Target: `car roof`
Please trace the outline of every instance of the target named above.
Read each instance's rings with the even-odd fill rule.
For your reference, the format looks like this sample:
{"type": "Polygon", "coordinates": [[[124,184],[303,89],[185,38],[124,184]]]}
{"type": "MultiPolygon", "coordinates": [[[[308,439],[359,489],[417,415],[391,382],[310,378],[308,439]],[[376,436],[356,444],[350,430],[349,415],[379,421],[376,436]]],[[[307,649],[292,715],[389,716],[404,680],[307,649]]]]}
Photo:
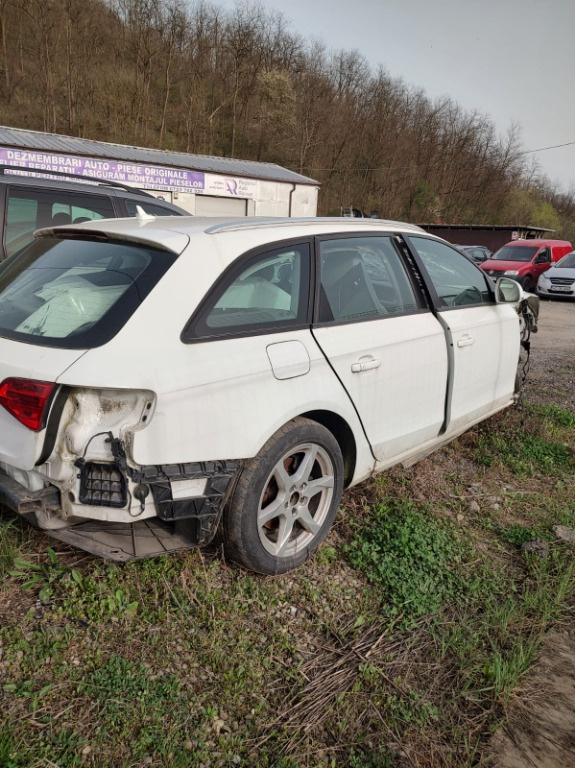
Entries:
{"type": "Polygon", "coordinates": [[[570,243],[564,240],[546,239],[520,239],[506,243],[505,246],[533,246],[538,247],[548,245],[567,245],[570,247],[572,247],[570,243]]]}
{"type": "Polygon", "coordinates": [[[105,235],[111,238],[143,243],[175,252],[181,253],[183,240],[176,235],[191,237],[197,235],[213,236],[226,235],[240,236],[242,232],[251,234],[250,241],[261,240],[262,244],[270,241],[327,234],[341,234],[371,231],[390,232],[424,235],[436,240],[441,240],[415,225],[401,222],[384,220],[330,217],[281,218],[265,217],[227,218],[214,217],[172,216],[153,217],[142,213],[139,217],[95,220],[78,225],[44,228],[35,233],[37,237],[64,235],[75,233],[81,235],[105,235]]]}

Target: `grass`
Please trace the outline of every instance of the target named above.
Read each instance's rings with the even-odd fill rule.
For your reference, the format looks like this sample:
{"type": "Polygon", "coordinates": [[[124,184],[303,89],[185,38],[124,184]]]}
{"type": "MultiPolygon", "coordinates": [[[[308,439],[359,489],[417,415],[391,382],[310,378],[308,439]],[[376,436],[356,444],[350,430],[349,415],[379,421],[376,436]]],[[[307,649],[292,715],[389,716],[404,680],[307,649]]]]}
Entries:
{"type": "Polygon", "coordinates": [[[411,501],[403,499],[398,500],[389,498],[371,507],[368,524],[357,524],[354,539],[346,549],[351,563],[362,571],[371,582],[376,584],[383,601],[382,609],[390,616],[401,615],[415,617],[435,612],[447,602],[457,601],[465,588],[465,581],[458,566],[468,553],[453,526],[440,518],[434,517],[430,508],[423,506],[419,508],[411,501]]]}
{"type": "Polygon", "coordinates": [[[535,662],[545,635],[572,612],[575,579],[572,545],[556,540],[553,525],[575,526],[574,478],[575,415],[559,407],[526,405],[524,409],[504,413],[412,469],[395,469],[347,494],[338,524],[316,558],[291,575],[262,578],[225,564],[217,551],[196,551],[117,566],[53,543],[10,518],[0,519],[0,764],[2,768],[103,767],[227,768],[236,765],[255,768],[399,768],[405,766],[470,766],[484,760],[487,741],[535,662]],[[522,544],[536,539],[546,542],[546,556],[521,551],[522,544]]]}

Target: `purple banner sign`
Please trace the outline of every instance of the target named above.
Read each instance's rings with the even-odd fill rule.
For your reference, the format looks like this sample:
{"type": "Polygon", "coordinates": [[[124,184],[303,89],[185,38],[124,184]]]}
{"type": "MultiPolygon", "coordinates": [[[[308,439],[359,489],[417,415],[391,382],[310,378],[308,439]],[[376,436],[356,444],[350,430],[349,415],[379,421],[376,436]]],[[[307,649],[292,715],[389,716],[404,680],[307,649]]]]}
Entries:
{"type": "Polygon", "coordinates": [[[75,156],[62,155],[45,152],[0,148],[0,163],[9,166],[17,166],[31,170],[65,172],[74,175],[114,181],[145,188],[169,191],[202,192],[205,187],[205,173],[174,168],[75,156]]]}

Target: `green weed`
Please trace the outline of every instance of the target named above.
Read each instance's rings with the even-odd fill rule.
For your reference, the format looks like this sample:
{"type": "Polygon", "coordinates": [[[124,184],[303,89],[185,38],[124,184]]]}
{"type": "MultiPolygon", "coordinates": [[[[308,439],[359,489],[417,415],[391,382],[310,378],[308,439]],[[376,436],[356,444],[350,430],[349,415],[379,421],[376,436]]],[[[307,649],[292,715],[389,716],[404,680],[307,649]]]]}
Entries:
{"type": "Polygon", "coordinates": [[[348,768],[392,768],[395,764],[395,758],[394,753],[381,747],[378,747],[368,752],[358,751],[353,751],[349,757],[347,763],[348,768]]]}
{"type": "Polygon", "coordinates": [[[479,438],[475,452],[475,458],[482,465],[489,467],[497,463],[505,464],[516,475],[530,477],[537,473],[552,475],[559,475],[575,468],[572,452],[566,445],[546,440],[541,436],[523,433],[518,434],[495,434],[483,435],[479,438]]]}
{"type": "Polygon", "coordinates": [[[575,428],[575,413],[559,406],[555,404],[538,405],[534,404],[529,404],[525,407],[528,413],[539,417],[549,424],[554,427],[564,427],[570,429],[575,428]]]}
{"type": "Polygon", "coordinates": [[[413,617],[435,612],[443,605],[461,596],[463,584],[458,566],[465,557],[465,549],[459,537],[452,527],[433,516],[429,510],[420,511],[412,502],[387,500],[372,508],[367,524],[356,530],[354,538],[347,551],[351,563],[364,572],[368,579],[382,588],[386,609],[390,615],[402,614],[413,617]]]}
{"type": "Polygon", "coordinates": [[[510,526],[502,528],[500,534],[501,538],[507,543],[517,548],[521,548],[524,543],[538,539],[542,539],[549,538],[548,532],[540,528],[519,524],[515,524],[510,526]]]}
{"type": "Polygon", "coordinates": [[[14,563],[20,552],[23,542],[29,539],[29,532],[21,526],[20,522],[14,518],[4,518],[2,515],[2,508],[0,505],[0,576],[7,574],[10,569],[14,567],[14,563]]]}

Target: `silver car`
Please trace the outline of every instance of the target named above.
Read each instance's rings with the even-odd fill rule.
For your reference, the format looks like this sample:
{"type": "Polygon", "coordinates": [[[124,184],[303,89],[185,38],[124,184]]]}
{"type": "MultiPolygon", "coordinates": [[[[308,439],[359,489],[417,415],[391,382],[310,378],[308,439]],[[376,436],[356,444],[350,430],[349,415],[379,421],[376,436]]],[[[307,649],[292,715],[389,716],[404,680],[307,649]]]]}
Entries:
{"type": "Polygon", "coordinates": [[[575,298],[575,250],[564,256],[549,269],[542,274],[539,278],[537,286],[537,291],[540,296],[546,298],[558,297],[565,298],[575,298]]]}

